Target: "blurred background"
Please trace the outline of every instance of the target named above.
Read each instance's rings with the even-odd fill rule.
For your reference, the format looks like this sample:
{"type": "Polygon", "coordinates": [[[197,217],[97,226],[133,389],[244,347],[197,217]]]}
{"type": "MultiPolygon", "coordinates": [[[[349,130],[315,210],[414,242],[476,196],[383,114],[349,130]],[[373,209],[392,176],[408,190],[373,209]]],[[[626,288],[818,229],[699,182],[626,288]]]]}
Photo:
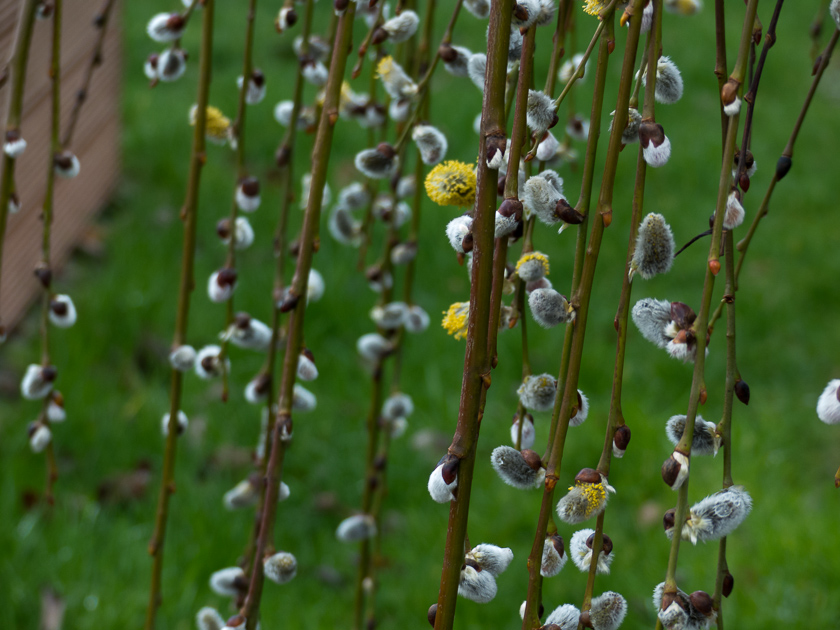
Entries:
{"type": "MultiPolygon", "coordinates": [[[[53,332],[53,354],[68,417],[52,434],[60,471],[53,508],[42,502],[45,457],[30,452],[26,430],[40,404],[19,399],[20,376],[39,355],[37,308],[23,315],[0,350],[0,604],[7,628],[39,628],[45,594],[56,594],[65,607],[64,629],[138,627],[145,612],[151,565],[146,549],[152,530],[163,449],[159,419],[168,408],[169,354],[183,235],[178,213],[183,201],[192,133],[187,114],[195,99],[199,35],[196,19],[182,41],[191,58],[182,80],[150,89],[142,64],[159,47],[144,32],[152,14],[180,9],[180,2],[117,2],[102,68],[98,71],[75,138],[83,168],[79,179],[58,184],[56,238],[66,240],[67,259],[54,284],[73,298],[80,317],[75,327],[53,332]]],[[[738,366],[752,393],[749,406],[734,403],[733,477],[754,496],[754,510],[726,547],[736,588],[723,609],[731,627],[836,627],[840,611],[837,524],[838,496],[832,477],[840,461],[840,429],[819,423],[814,406],[827,381],[840,376],[837,148],[840,131],[840,63],[836,55],[823,79],[801,133],[789,176],[780,183],[746,259],[736,303],[738,366]]],[[[326,296],[307,311],[306,343],[318,360],[317,411],[295,419],[295,437],[283,468],[292,496],[278,507],[277,546],[297,555],[299,576],[286,586],[266,585],[262,628],[336,627],[351,624],[357,547],[336,542],[334,528],[360,505],[370,379],[354,348],[358,337],[375,329],[367,314],[377,298],[356,268],[358,252],[333,242],[324,228],[315,266],[325,277],[326,296]]],[[[427,477],[449,443],[457,417],[464,349],[438,325],[450,303],[468,300],[469,279],[443,236],[444,225],[458,212],[424,200],[415,296],[433,320],[426,333],[408,337],[401,386],[416,402],[407,434],[392,444],[378,603],[381,628],[426,627],[425,611],[436,599],[449,509],[429,500],[427,477]]],[[[252,511],[227,512],[221,495],[248,475],[261,414],[241,394],[264,360],[258,353],[233,348],[230,401],[220,402],[220,385],[187,375],[183,405],[191,424],[180,442],[166,544],[159,629],[192,629],[197,609],[208,604],[230,613],[228,601],[207,586],[211,572],[236,563],[252,528],[252,511]]],[[[605,530],[615,544],[611,575],[597,577],[595,591],[618,590],[630,604],[626,628],[653,627],[652,589],[664,579],[669,549],[660,518],[677,498],[661,481],[660,466],[672,449],[663,428],[670,415],[685,413],[693,370],[647,342],[630,326],[622,409],[634,436],[625,457],[613,464],[605,530]]],[[[714,62],[714,10],[708,5],[697,16],[664,15],[663,50],[682,70],[686,93],[678,104],[656,108],[674,149],[667,167],[648,170],[645,210],[666,215],[679,246],[709,226],[720,174],[720,125],[714,62]]],[[[489,466],[491,449],[507,443],[521,372],[519,330],[499,335],[499,358],[482,425],[470,515],[469,540],[512,548],[515,562],[498,580],[499,594],[489,605],[458,599],[457,628],[517,627],[527,584],[526,565],[542,494],[505,487],[489,466]]],[[[269,321],[273,275],[272,239],[280,205],[279,172],[272,156],[285,131],[273,118],[274,103],[291,97],[295,61],[291,45],[296,29],[278,36],[272,24],[280,3],[258,3],[253,62],[266,74],[268,97],[247,112],[247,165],[263,184],[261,209],[250,217],[257,241],[240,255],[236,308],[269,321]]],[[[603,446],[615,351],[614,319],[625,263],[636,152],[634,145],[620,155],[612,225],[606,230],[598,264],[580,380],[592,406],[586,423],[569,431],[559,490],[584,466],[595,466],[603,446]]],[[[762,198],[810,86],[813,55],[809,29],[819,2],[788,2],[784,8],[759,92],[751,147],[759,167],[744,202],[748,217],[735,236],[742,237],[762,198]]],[[[214,342],[224,326],[224,306],[209,302],[203,284],[224,258],[215,223],[228,214],[234,183],[234,153],[210,144],[201,184],[196,279],[188,340],[197,347],[214,342]]],[[[479,141],[471,126],[482,102],[479,89],[440,70],[433,76],[430,121],[449,138],[448,158],[474,162],[479,141]]],[[[211,103],[233,118],[242,59],[246,4],[217,3],[211,103]]],[[[646,296],[684,302],[699,310],[709,240],[704,239],[680,255],[669,274],[633,284],[633,302],[646,296]]],[[[351,158],[366,145],[367,131],[344,119],[337,126],[328,182],[333,192],[359,178],[351,158]]],[[[714,590],[717,543],[680,548],[678,582],[685,591],[714,590]]],[[[15,265],[20,285],[37,285],[30,271],[39,253],[18,246],[17,230],[39,231],[38,204],[32,203],[9,224],[3,272],[15,265]]],[[[93,46],[95,2],[67,4],[63,53],[83,66],[93,46]]],[[[550,256],[554,288],[569,292],[575,236],[537,225],[534,247],[550,256]]],[[[725,371],[724,336],[719,329],[712,337],[706,372],[708,400],[699,413],[707,420],[720,421],[725,371]]],[[[528,318],[533,370],[557,374],[563,331],[540,329],[528,318]]],[[[571,564],[543,585],[547,612],[564,603],[581,604],[586,577],[571,564]]],[[[693,461],[689,496],[692,503],[721,488],[721,457],[693,461]]],[[[463,12],[452,43],[483,51],[486,25],[463,12]]],[[[621,30],[611,64],[603,118],[614,108],[625,34],[621,30]]],[[[726,3],[730,71],[743,20],[743,2],[726,3]]],[[[581,12],[566,56],[584,50],[598,22],[581,12]]],[[[535,83],[545,81],[553,26],[538,32],[535,83]]],[[[559,167],[570,202],[578,199],[582,162],[559,167]]],[[[593,71],[566,104],[588,119],[593,71]]],[[[313,135],[301,135],[295,164],[296,182],[308,169],[313,135]]],[[[10,42],[16,2],[0,2],[0,36],[10,42]]],[[[324,34],[332,3],[316,4],[314,32],[324,34]]],[[[536,414],[537,448],[546,443],[550,413],[536,414]]],[[[450,3],[438,3],[436,42],[450,17],[450,3]]],[[[45,73],[45,51],[34,47],[32,73],[45,73]]],[[[767,27],[774,3],[761,2],[758,14],[767,27]]],[[[369,61],[353,89],[367,92],[369,61]]],[[[378,225],[369,261],[381,250],[382,226],[378,225]]],[[[70,101],[78,80],[67,74],[65,103],[70,101]]],[[[289,234],[295,236],[303,214],[293,210],[289,234]]],[[[34,187],[44,171],[32,153],[34,187]]],[[[26,112],[39,107],[33,81],[26,112]]],[[[567,544],[576,528],[559,524],[567,544]]],[[[4,312],[12,285],[4,279],[4,312]]],[[[353,43],[366,33],[359,20],[353,43]]],[[[720,275],[713,306],[723,292],[720,275]]]]}

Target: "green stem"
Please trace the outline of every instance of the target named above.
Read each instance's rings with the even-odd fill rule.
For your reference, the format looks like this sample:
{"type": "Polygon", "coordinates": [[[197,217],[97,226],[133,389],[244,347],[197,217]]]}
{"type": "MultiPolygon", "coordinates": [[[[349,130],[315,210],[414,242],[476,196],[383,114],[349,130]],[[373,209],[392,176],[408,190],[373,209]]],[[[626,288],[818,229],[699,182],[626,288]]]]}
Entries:
{"type": "MultiPolygon", "coordinates": [[[[321,214],[322,194],[310,194],[305,212],[295,273],[289,293],[281,306],[281,312],[289,312],[288,334],[280,383],[277,416],[272,437],[266,447],[271,449],[267,468],[264,505],[248,592],[241,613],[247,620],[247,630],[254,630],[257,624],[264,580],[262,559],[273,549],[274,527],[283,460],[288,443],[283,436],[291,440],[293,391],[299,356],[303,347],[304,325],[308,279],[316,246],[316,241],[321,214]]],[[[339,18],[325,93],[325,99],[312,154],[311,191],[321,191],[325,185],[335,125],[337,121],[341,87],[347,62],[347,54],[351,44],[352,32],[356,4],[351,2],[345,13],[339,18]]]]}
{"type": "MultiPolygon", "coordinates": [[[[205,0],[202,16],[202,31],[196,116],[186,196],[181,215],[184,225],[184,232],[179,293],[173,344],[173,349],[183,345],[186,340],[191,293],[195,286],[194,266],[199,187],[202,167],[206,159],[205,150],[206,115],[212,71],[212,59],[214,0],[205,0]]],[[[170,398],[170,416],[154,532],[149,545],[149,552],[153,557],[152,580],[144,630],[153,630],[157,611],[161,601],[161,581],[164,541],[170,497],[175,490],[174,471],[175,464],[178,417],[181,401],[183,372],[173,369],[171,375],[170,398]]]]}

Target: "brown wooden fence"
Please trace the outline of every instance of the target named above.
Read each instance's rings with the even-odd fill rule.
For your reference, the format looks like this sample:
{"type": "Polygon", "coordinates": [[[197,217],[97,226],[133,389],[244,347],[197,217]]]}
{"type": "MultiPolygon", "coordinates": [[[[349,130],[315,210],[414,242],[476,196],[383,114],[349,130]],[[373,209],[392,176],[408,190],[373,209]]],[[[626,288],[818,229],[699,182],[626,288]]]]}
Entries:
{"type": "MultiPolygon", "coordinates": [[[[51,50],[51,20],[36,21],[28,66],[21,131],[29,146],[16,165],[15,176],[22,207],[20,212],[9,217],[4,243],[0,300],[0,316],[10,329],[23,315],[40,288],[32,270],[40,260],[41,208],[49,159],[50,105],[50,86],[48,72],[51,50]]],[[[54,270],[59,269],[83,235],[91,218],[106,202],[114,189],[119,171],[119,89],[120,85],[119,2],[117,2],[108,24],[101,65],[94,73],[86,102],[82,108],[70,149],[78,156],[82,167],[79,176],[70,180],[57,179],[52,247],[54,270]]],[[[92,55],[97,35],[93,20],[102,5],[102,0],[75,0],[64,4],[61,44],[62,69],[61,92],[62,127],[66,124],[92,55]]],[[[23,0],[0,0],[0,73],[9,61],[23,0]]],[[[0,90],[0,130],[5,128],[9,83],[0,90]]]]}

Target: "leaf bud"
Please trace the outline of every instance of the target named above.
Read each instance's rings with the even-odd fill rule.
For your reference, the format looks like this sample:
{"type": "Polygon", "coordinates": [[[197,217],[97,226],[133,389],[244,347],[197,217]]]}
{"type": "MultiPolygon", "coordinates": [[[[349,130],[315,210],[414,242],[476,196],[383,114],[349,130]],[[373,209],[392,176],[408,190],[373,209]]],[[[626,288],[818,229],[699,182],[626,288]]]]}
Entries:
{"type": "Polygon", "coordinates": [[[734,386],[734,391],[737,397],[743,404],[748,405],[750,398],[750,388],[746,382],[739,378],[736,382],[734,386]]]}

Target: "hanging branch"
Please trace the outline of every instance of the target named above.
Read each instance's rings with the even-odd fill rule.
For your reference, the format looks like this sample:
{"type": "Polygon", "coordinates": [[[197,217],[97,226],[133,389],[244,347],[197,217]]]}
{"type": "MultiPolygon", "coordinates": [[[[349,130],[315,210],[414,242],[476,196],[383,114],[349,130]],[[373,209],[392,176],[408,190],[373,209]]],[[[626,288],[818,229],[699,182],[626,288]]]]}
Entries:
{"type": "MultiPolygon", "coordinates": [[[[592,283],[604,228],[611,222],[612,193],[623,131],[627,124],[629,100],[641,27],[642,0],[636,0],[628,12],[631,16],[612,131],[610,137],[600,195],[591,236],[587,246],[585,241],[586,221],[580,224],[575,260],[575,270],[570,301],[576,312],[574,324],[567,327],[558,383],[558,392],[552,416],[549,451],[543,459],[546,470],[545,485],[534,541],[529,559],[529,583],[522,629],[529,630],[539,627],[538,609],[540,604],[542,579],[540,572],[541,561],[550,515],[554,506],[554,490],[558,480],[569,419],[576,412],[578,379],[592,283]]],[[[614,20],[614,3],[602,12],[600,18],[609,24],[605,27],[607,35],[601,39],[591,120],[593,125],[599,125],[590,130],[583,185],[577,211],[587,216],[594,168],[595,146],[600,131],[599,124],[604,95],[605,76],[614,20]]]]}
{"type": "Polygon", "coordinates": [[[468,328],[458,421],[452,444],[449,448],[449,456],[459,461],[457,473],[458,485],[455,499],[451,501],[441,581],[434,624],[435,630],[449,630],[453,627],[457,593],[463,561],[473,472],[480,420],[479,411],[482,393],[490,384],[490,358],[487,345],[490,318],[490,297],[492,286],[492,256],[495,226],[495,208],[498,172],[487,165],[489,149],[503,150],[505,137],[504,94],[513,0],[494,0],[491,7],[477,174],[477,194],[472,232],[474,237],[472,276],[468,328]]]}
{"type": "MultiPolygon", "coordinates": [[[[706,334],[715,277],[720,268],[719,257],[725,209],[731,186],[736,137],[740,113],[735,113],[729,119],[720,177],[710,253],[708,258],[701,307],[693,326],[696,339],[696,357],[689,401],[683,434],[675,450],[688,458],[694,434],[695,421],[701,398],[701,392],[705,391],[704,379],[706,334]]],[[[736,65],[722,92],[722,97],[738,97],[742,90],[758,0],[750,0],[746,12],[736,65]]],[[[686,478],[679,487],[675,521],[678,525],[672,541],[663,594],[663,603],[668,596],[673,597],[677,593],[676,572],[682,528],[688,514],[688,487],[690,479],[686,478]]],[[[657,627],[661,627],[661,622],[657,619],[657,627]]]]}
{"type": "MultiPolygon", "coordinates": [[[[12,81],[9,100],[9,105],[4,138],[8,137],[10,133],[20,133],[25,81],[34,21],[39,2],[35,0],[26,0],[23,6],[16,36],[14,53],[10,62],[12,81]]],[[[14,182],[15,158],[3,152],[2,175],[0,179],[0,278],[2,274],[3,245],[10,203],[11,199],[16,199],[14,182]]],[[[2,321],[2,313],[0,313],[0,341],[5,339],[6,331],[2,321]]],[[[4,73],[4,77],[9,77],[8,73],[4,73]]],[[[20,203],[17,199],[16,205],[20,203]]]]}
{"type": "MultiPolygon", "coordinates": [[[[214,0],[204,0],[196,117],[186,196],[181,215],[184,226],[184,235],[180,282],[173,348],[178,348],[186,342],[191,293],[194,287],[194,266],[199,185],[202,167],[206,159],[205,148],[206,115],[212,71],[212,57],[214,0]]],[[[178,420],[181,400],[183,373],[173,368],[171,376],[170,399],[170,416],[167,434],[160,490],[154,532],[149,545],[149,552],[153,557],[152,580],[144,630],[153,630],[157,611],[161,601],[161,581],[164,541],[170,496],[175,490],[174,474],[178,420]]]]}
{"type": "Polygon", "coordinates": [[[71,144],[81,109],[86,100],[94,72],[102,63],[102,55],[108,22],[115,0],[105,0],[103,5],[94,18],[93,25],[98,31],[97,39],[80,88],[76,94],[76,99],[73,106],[62,143],[63,148],[68,148],[71,144]]]}
{"type": "Polygon", "coordinates": [[[266,473],[262,515],[252,567],[252,572],[248,592],[240,613],[246,620],[248,630],[254,630],[257,624],[264,580],[263,561],[273,550],[274,528],[283,460],[292,436],[292,412],[293,390],[299,357],[303,346],[304,322],[308,281],[313,256],[317,248],[317,235],[322,203],[322,192],[326,179],[335,123],[338,119],[340,94],[350,46],[356,3],[350,2],[338,21],[327,83],[325,89],[325,99],[312,154],[312,173],[309,196],[302,229],[295,273],[291,286],[279,310],[289,313],[288,334],[279,391],[277,415],[271,437],[266,446],[270,451],[266,473]]]}

